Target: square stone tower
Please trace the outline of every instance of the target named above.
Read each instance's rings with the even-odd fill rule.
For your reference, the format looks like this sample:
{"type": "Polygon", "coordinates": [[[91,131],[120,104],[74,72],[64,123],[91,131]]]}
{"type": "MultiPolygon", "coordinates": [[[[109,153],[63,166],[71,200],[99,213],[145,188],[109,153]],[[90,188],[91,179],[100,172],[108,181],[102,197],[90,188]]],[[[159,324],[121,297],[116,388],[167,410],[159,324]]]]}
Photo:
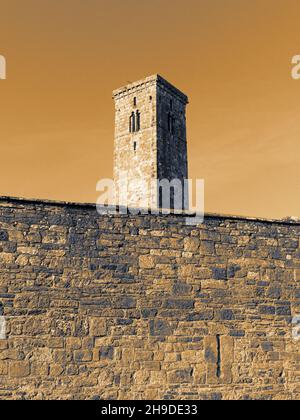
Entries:
{"type": "MultiPolygon", "coordinates": [[[[159,187],[158,182],[165,180],[172,181],[176,179],[183,185],[185,179],[188,179],[187,140],[186,135],[186,106],[188,102],[188,97],[160,76],[154,75],[128,85],[114,91],[113,96],[115,103],[115,137],[114,160],[114,176],[117,189],[117,197],[120,204],[135,208],[163,207],[163,201],[162,197],[163,189],[159,187]]],[[[187,209],[188,193],[186,189],[186,193],[182,195],[182,208],[187,209]]],[[[174,209],[174,188],[171,187],[171,202],[170,207],[174,209]]]]}

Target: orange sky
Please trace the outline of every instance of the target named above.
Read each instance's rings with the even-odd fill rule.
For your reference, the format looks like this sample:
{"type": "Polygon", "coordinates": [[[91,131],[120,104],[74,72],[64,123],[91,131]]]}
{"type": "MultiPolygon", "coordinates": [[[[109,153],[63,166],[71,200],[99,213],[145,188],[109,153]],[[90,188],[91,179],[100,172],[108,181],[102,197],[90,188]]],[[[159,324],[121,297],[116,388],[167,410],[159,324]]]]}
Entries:
{"type": "Polygon", "coordinates": [[[0,146],[1,154],[0,177],[0,195],[94,202],[97,196],[95,186],[98,179],[112,176],[114,113],[111,90],[154,73],[159,73],[188,94],[190,101],[188,116],[189,163],[191,176],[206,179],[206,211],[269,217],[300,216],[299,156],[300,146],[300,81],[291,79],[291,58],[300,52],[300,0],[84,0],[0,0],[0,53],[6,57],[8,68],[8,79],[0,82],[0,146]]]}

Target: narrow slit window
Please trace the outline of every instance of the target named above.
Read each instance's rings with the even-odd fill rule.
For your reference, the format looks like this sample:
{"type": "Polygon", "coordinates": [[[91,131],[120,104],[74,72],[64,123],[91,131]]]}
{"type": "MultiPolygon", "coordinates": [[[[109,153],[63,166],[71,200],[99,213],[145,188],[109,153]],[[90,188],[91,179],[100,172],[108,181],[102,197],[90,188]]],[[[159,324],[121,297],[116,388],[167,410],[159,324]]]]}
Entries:
{"type": "Polygon", "coordinates": [[[172,118],[171,131],[171,133],[174,134],[175,132],[175,120],[176,122],[174,115],[172,118]]]}
{"type": "Polygon", "coordinates": [[[171,114],[173,113],[169,113],[168,116],[168,129],[169,133],[174,134],[175,130],[175,121],[176,123],[175,117],[171,114]]]}
{"type": "Polygon", "coordinates": [[[137,106],[137,99],[135,96],[133,102],[134,106],[137,106]]]}
{"type": "Polygon", "coordinates": [[[217,378],[220,378],[221,376],[221,340],[220,335],[218,335],[216,336],[217,344],[217,367],[216,374],[217,378]]]}
{"type": "Polygon", "coordinates": [[[137,148],[137,143],[135,140],[134,145],[134,152],[136,152],[137,148]]]}
{"type": "Polygon", "coordinates": [[[171,134],[172,124],[172,117],[170,112],[168,115],[168,130],[171,134]]]}

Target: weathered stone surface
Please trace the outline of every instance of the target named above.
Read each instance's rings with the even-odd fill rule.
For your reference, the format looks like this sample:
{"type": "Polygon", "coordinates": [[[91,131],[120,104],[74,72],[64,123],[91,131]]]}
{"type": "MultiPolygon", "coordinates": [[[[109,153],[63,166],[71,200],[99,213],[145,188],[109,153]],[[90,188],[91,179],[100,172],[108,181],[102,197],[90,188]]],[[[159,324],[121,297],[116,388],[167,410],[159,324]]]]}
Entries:
{"type": "Polygon", "coordinates": [[[139,261],[141,269],[142,268],[147,269],[151,269],[155,267],[155,258],[153,256],[149,255],[143,255],[145,256],[140,256],[139,261]]]}
{"type": "Polygon", "coordinates": [[[77,362],[81,363],[84,362],[90,362],[92,359],[92,352],[88,350],[76,350],[74,353],[74,361],[77,362]]]}
{"type": "Polygon", "coordinates": [[[91,326],[90,331],[92,336],[99,337],[105,336],[107,333],[107,329],[106,320],[102,318],[93,318],[91,321],[91,326]]]}
{"type": "Polygon", "coordinates": [[[0,361],[0,375],[7,375],[8,373],[8,363],[5,361],[0,361]]]}
{"type": "Polygon", "coordinates": [[[13,361],[15,362],[10,362],[9,369],[9,374],[10,378],[23,378],[29,376],[30,372],[30,367],[29,362],[17,361],[13,361]]]}
{"type": "Polygon", "coordinates": [[[199,248],[200,244],[200,240],[197,238],[185,238],[184,241],[184,250],[188,252],[196,252],[199,248]]]}
{"type": "Polygon", "coordinates": [[[8,241],[9,237],[8,232],[4,230],[0,230],[0,242],[7,241],[8,241]]]}
{"type": "Polygon", "coordinates": [[[193,372],[191,368],[187,368],[187,369],[172,371],[167,373],[167,379],[170,384],[178,384],[189,383],[193,382],[192,372],[193,374],[193,372]]]}
{"type": "Polygon", "coordinates": [[[114,353],[114,348],[111,346],[103,346],[105,347],[100,347],[100,359],[113,359],[114,353]]]}
{"type": "Polygon", "coordinates": [[[162,336],[171,335],[173,331],[171,326],[169,322],[168,321],[160,320],[153,320],[155,321],[150,321],[150,335],[155,336],[162,336]]]}
{"type": "Polygon", "coordinates": [[[300,227],[298,223],[274,222],[207,216],[203,225],[187,227],[183,216],[99,216],[93,206],[66,205],[1,199],[0,204],[0,315],[6,317],[6,340],[0,340],[0,365],[1,399],[57,399],[130,398],[181,399],[300,399],[299,378],[299,341],[292,339],[292,319],[300,313],[300,250],[299,245],[300,227]]]}

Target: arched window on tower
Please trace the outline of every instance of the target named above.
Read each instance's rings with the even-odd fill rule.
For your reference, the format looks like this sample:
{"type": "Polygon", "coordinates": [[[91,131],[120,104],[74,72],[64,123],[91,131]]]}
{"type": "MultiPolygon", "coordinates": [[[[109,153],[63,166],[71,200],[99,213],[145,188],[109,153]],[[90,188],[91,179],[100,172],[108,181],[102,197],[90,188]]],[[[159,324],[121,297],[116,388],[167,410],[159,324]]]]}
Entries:
{"type": "Polygon", "coordinates": [[[129,129],[130,133],[134,133],[136,130],[136,125],[135,114],[133,111],[132,113],[129,120],[129,129]]]}
{"type": "Polygon", "coordinates": [[[141,115],[139,111],[138,110],[135,112],[133,111],[130,117],[129,122],[129,129],[130,133],[134,133],[140,131],[141,123],[141,115]]]}
{"type": "Polygon", "coordinates": [[[136,131],[140,131],[140,113],[137,109],[136,114],[136,131]]]}

